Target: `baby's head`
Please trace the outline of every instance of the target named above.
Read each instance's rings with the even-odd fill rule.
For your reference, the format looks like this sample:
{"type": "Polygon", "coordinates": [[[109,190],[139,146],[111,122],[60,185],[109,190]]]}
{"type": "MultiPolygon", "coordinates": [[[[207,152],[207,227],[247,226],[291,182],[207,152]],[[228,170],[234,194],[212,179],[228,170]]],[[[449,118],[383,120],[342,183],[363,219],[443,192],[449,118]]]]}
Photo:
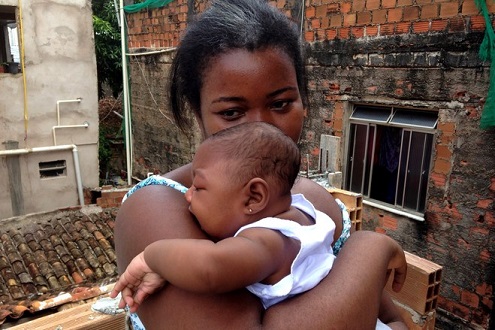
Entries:
{"type": "Polygon", "coordinates": [[[224,173],[238,184],[244,184],[256,177],[266,180],[273,192],[277,191],[281,197],[289,194],[298,174],[300,165],[300,152],[294,141],[277,128],[264,122],[251,122],[241,124],[221,131],[209,137],[200,147],[208,148],[214,157],[218,157],[218,161],[224,163],[225,169],[224,173]]]}
{"type": "Polygon", "coordinates": [[[275,216],[285,211],[290,207],[291,197],[290,192],[299,171],[300,157],[297,145],[279,129],[269,124],[262,122],[251,122],[242,124],[220,131],[206,139],[199,147],[192,163],[193,179],[191,188],[186,192],[185,197],[190,204],[189,209],[195,216],[203,230],[213,238],[221,239],[232,236],[244,225],[268,216],[275,216]]]}

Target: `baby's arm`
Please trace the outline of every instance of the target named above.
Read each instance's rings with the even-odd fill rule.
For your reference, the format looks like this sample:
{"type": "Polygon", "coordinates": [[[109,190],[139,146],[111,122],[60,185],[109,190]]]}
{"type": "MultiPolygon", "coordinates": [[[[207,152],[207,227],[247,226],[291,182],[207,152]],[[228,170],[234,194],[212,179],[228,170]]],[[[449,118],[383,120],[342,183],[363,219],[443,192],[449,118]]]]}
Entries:
{"type": "Polygon", "coordinates": [[[278,232],[269,229],[253,228],[245,230],[238,236],[225,239],[215,243],[209,240],[177,239],[162,240],[151,244],[144,250],[144,257],[150,268],[174,285],[183,289],[199,293],[218,293],[231,291],[262,280],[277,272],[287,260],[287,247],[293,241],[278,232]]]}
{"type": "Polygon", "coordinates": [[[231,291],[262,280],[279,271],[287,262],[291,263],[299,248],[298,244],[278,232],[268,229],[254,228],[245,230],[239,236],[225,239],[216,243],[208,240],[196,239],[169,239],[157,241],[151,244],[141,253],[134,258],[119,279],[111,293],[111,297],[115,297],[122,291],[122,300],[118,306],[122,307],[127,303],[132,313],[136,310],[146,297],[164,285],[166,281],[185,290],[202,293],[217,293],[231,291]]]}

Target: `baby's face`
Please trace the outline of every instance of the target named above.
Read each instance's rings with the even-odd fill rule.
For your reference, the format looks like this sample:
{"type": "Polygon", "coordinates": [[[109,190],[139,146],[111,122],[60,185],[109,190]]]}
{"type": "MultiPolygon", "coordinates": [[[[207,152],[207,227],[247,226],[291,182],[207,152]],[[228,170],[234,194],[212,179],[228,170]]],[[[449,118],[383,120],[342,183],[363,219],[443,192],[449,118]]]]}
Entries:
{"type": "Polygon", "coordinates": [[[242,221],[244,217],[243,208],[244,204],[242,196],[242,185],[237,183],[231,176],[235,174],[237,170],[229,168],[227,161],[208,147],[208,143],[203,143],[199,148],[192,163],[193,177],[193,183],[185,195],[186,200],[190,203],[189,209],[196,217],[201,227],[206,233],[215,238],[220,239],[233,236],[242,225],[242,221]]]}

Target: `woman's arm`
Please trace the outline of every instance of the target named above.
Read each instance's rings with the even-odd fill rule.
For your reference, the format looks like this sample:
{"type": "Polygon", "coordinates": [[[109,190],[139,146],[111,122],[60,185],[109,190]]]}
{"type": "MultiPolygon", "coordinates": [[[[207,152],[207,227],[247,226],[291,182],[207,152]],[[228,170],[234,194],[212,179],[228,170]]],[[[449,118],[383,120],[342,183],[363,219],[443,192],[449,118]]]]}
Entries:
{"type": "Polygon", "coordinates": [[[377,321],[383,289],[386,281],[386,269],[390,268],[399,270],[396,275],[399,282],[404,281],[406,263],[403,251],[397,243],[387,236],[369,231],[359,231],[352,234],[336,259],[329,275],[314,289],[291,299],[273,306],[267,312],[263,322],[264,326],[271,329],[306,328],[349,329],[374,329],[377,321]]]}

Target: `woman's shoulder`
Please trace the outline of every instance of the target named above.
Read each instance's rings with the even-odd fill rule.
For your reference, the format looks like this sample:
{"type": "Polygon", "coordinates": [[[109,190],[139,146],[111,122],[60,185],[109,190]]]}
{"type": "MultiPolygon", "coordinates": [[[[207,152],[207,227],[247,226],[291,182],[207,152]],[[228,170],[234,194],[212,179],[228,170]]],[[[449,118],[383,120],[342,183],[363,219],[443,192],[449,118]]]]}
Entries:
{"type": "Polygon", "coordinates": [[[188,164],[170,172],[163,175],[154,175],[150,176],[134,185],[124,197],[123,202],[127,200],[130,196],[135,195],[136,192],[141,192],[136,195],[148,195],[151,191],[157,189],[143,189],[143,188],[160,186],[169,188],[169,189],[177,191],[181,193],[185,193],[190,185],[191,178],[190,171],[190,165],[188,164]]]}

